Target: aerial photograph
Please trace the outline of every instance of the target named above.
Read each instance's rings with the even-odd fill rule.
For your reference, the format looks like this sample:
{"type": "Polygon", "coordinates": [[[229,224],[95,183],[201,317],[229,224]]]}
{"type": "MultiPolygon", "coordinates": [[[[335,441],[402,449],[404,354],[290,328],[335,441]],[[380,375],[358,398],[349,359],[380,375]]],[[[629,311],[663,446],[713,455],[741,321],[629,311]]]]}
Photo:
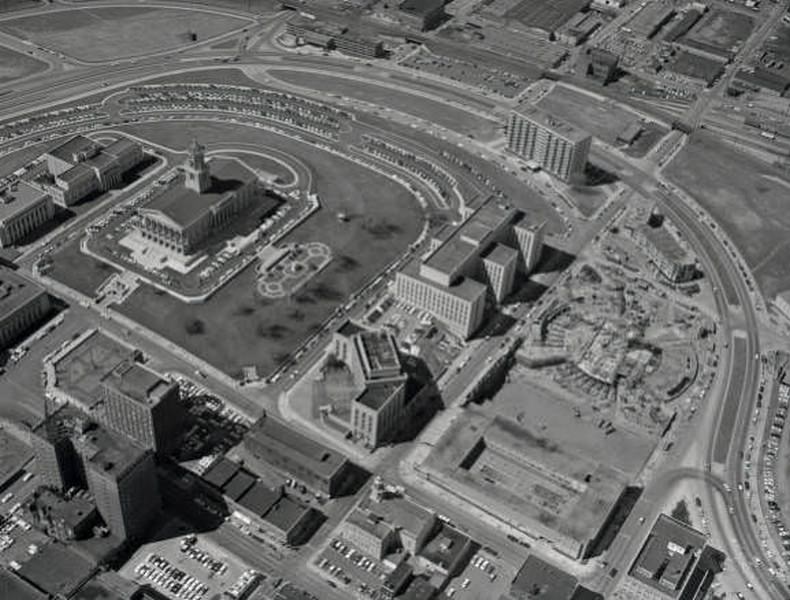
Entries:
{"type": "Polygon", "coordinates": [[[0,600],[790,600],[790,374],[790,0],[0,0],[0,600]]]}

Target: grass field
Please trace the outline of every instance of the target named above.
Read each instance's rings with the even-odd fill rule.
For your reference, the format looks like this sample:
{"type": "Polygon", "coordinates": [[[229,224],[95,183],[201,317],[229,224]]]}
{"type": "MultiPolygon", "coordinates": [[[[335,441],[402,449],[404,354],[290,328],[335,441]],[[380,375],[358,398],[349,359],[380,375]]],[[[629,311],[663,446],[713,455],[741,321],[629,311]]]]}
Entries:
{"type": "Polygon", "coordinates": [[[422,96],[397,89],[360,81],[360,80],[308,72],[276,69],[268,72],[273,76],[282,81],[298,86],[366,101],[381,107],[387,107],[422,118],[432,123],[465,133],[470,133],[478,137],[487,138],[491,136],[499,124],[493,121],[422,96]]]}
{"type": "Polygon", "coordinates": [[[610,101],[600,101],[589,95],[561,86],[557,86],[538,102],[539,106],[550,113],[579,127],[607,143],[614,144],[618,135],[632,122],[640,120],[639,116],[625,109],[610,101]]]}
{"type": "Polygon", "coordinates": [[[226,148],[234,141],[257,144],[298,156],[313,170],[313,180],[323,208],[281,242],[323,241],[330,246],[336,258],[318,275],[309,281],[295,297],[279,301],[265,301],[255,291],[255,264],[238,275],[205,304],[187,305],[145,286],[138,290],[120,307],[121,311],[142,324],[153,329],[231,375],[239,375],[243,366],[256,364],[261,374],[270,372],[350,294],[406,249],[416,237],[422,224],[421,210],[408,191],[380,175],[311,146],[279,136],[228,124],[200,123],[140,124],[127,129],[135,135],[173,147],[183,147],[194,137],[211,148],[213,143],[226,148]],[[350,217],[347,223],[340,222],[335,215],[341,210],[350,217]]]}
{"type": "Polygon", "coordinates": [[[25,55],[0,45],[0,84],[16,80],[42,71],[47,68],[47,64],[34,58],[25,55]]]}
{"type": "Polygon", "coordinates": [[[99,286],[110,276],[119,273],[116,269],[105,263],[94,259],[80,252],[79,239],[74,239],[53,255],[53,267],[47,274],[52,278],[88,296],[92,297],[99,286]]]}
{"type": "Polygon", "coordinates": [[[198,42],[243,26],[247,20],[194,10],[167,8],[123,7],[76,8],[4,21],[0,28],[7,33],[84,61],[97,62],[124,58],[177,48],[192,43],[188,38],[190,33],[196,34],[198,42]]]}
{"type": "Polygon", "coordinates": [[[697,199],[714,217],[741,251],[765,295],[770,298],[780,291],[790,287],[790,268],[787,263],[790,250],[790,184],[779,171],[747,155],[723,145],[714,138],[703,134],[695,134],[689,143],[670,164],[667,173],[671,179],[697,199]]]}

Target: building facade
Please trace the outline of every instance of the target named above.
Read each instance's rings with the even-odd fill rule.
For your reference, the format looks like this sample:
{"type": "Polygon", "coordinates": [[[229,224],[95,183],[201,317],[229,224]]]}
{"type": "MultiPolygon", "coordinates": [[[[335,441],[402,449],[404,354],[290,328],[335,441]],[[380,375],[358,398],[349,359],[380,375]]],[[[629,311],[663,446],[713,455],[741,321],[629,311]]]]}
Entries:
{"type": "Polygon", "coordinates": [[[15,183],[0,191],[0,247],[7,247],[13,245],[52,219],[55,213],[55,208],[51,196],[47,193],[23,181],[15,183]]]}
{"type": "Polygon", "coordinates": [[[341,454],[303,435],[271,417],[263,416],[251,428],[243,440],[243,447],[250,456],[279,471],[330,497],[342,495],[353,481],[350,462],[341,454]]]}
{"type": "Polygon", "coordinates": [[[77,135],[44,154],[49,180],[40,183],[58,205],[70,206],[93,194],[106,191],[121,184],[125,174],[139,165],[144,159],[144,154],[140,145],[126,138],[120,138],[105,147],[101,144],[81,135],[77,135]]]}
{"type": "Polygon", "coordinates": [[[37,469],[43,484],[61,490],[73,488],[89,490],[100,515],[113,534],[122,540],[139,537],[159,513],[161,503],[153,453],[143,448],[124,436],[108,429],[74,406],[66,404],[46,416],[43,422],[33,429],[31,439],[36,459],[37,469]]]}
{"type": "Polygon", "coordinates": [[[169,452],[179,440],[179,433],[183,424],[184,412],[179,402],[179,387],[177,383],[166,381],[152,371],[132,360],[124,360],[102,378],[101,382],[104,404],[104,418],[107,425],[111,428],[130,437],[143,447],[152,450],[158,454],[169,452]]]}
{"type": "Polygon", "coordinates": [[[511,112],[506,129],[509,150],[526,159],[535,161],[544,169],[564,181],[569,182],[583,181],[585,168],[591,144],[591,136],[578,128],[556,118],[534,105],[525,104],[511,112]]]}
{"type": "Polygon", "coordinates": [[[39,323],[50,311],[52,307],[50,296],[41,288],[7,268],[0,268],[0,349],[4,349],[17,340],[19,336],[39,323]]]}
{"type": "Polygon", "coordinates": [[[404,25],[411,28],[423,31],[432,29],[440,25],[445,16],[444,6],[445,0],[403,0],[398,7],[398,20],[404,25]]]}

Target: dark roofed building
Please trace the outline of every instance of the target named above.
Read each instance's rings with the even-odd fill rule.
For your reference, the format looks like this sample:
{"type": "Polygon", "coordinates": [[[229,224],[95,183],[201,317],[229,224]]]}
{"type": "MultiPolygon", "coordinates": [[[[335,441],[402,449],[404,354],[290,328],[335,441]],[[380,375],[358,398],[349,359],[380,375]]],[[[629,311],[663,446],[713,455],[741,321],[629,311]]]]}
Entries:
{"type": "Polygon", "coordinates": [[[48,595],[14,573],[8,570],[4,567],[0,567],[0,598],[12,600],[48,600],[48,595]]]}
{"type": "Polygon", "coordinates": [[[576,578],[533,554],[528,557],[511,584],[510,595],[515,600],[539,599],[544,600],[572,600],[578,582],[576,578]]]}
{"type": "Polygon", "coordinates": [[[392,600],[392,598],[399,595],[406,587],[411,580],[413,575],[413,568],[409,563],[404,560],[398,564],[394,570],[388,574],[382,582],[380,590],[380,597],[386,600],[392,600]]]}
{"type": "Polygon", "coordinates": [[[263,517],[277,502],[282,496],[282,489],[272,489],[257,481],[251,488],[238,499],[238,504],[252,513],[259,517],[263,517]]]}
{"type": "Polygon", "coordinates": [[[658,518],[631,569],[628,575],[642,584],[659,592],[667,598],[696,599],[704,596],[717,573],[721,571],[724,558],[720,552],[707,546],[704,534],[667,515],[663,514],[658,518]]]}
{"type": "Polygon", "coordinates": [[[453,576],[459,573],[462,567],[468,560],[473,551],[473,542],[469,537],[447,524],[442,522],[438,530],[419,552],[419,556],[429,562],[433,569],[438,571],[447,576],[453,576]]]}
{"type": "Polygon", "coordinates": [[[342,494],[351,482],[351,465],[345,456],[305,436],[281,422],[271,417],[263,416],[252,427],[243,440],[244,447],[251,456],[303,482],[310,487],[332,497],[342,494]]]}
{"type": "Polygon", "coordinates": [[[399,600],[431,600],[436,597],[438,591],[436,587],[431,584],[429,580],[422,576],[414,578],[404,593],[399,600]]]}
{"type": "Polygon", "coordinates": [[[50,489],[42,487],[36,490],[27,505],[27,509],[33,517],[33,522],[50,536],[63,542],[87,538],[91,535],[93,527],[99,523],[99,515],[92,498],[84,491],[67,498],[50,489]]]}
{"type": "Polygon", "coordinates": [[[224,494],[235,501],[236,501],[252,488],[255,482],[255,478],[249,473],[241,469],[239,472],[235,473],[232,477],[223,487],[224,494]]]}
{"type": "Polygon", "coordinates": [[[211,466],[203,473],[202,478],[209,483],[221,491],[229,480],[230,481],[233,477],[241,468],[240,464],[225,457],[221,456],[211,464],[211,466]]]}
{"type": "Polygon", "coordinates": [[[27,330],[38,324],[51,310],[51,298],[42,288],[13,271],[0,266],[0,349],[5,349],[27,330]]]}
{"type": "Polygon", "coordinates": [[[39,589],[52,596],[69,597],[91,577],[96,569],[96,564],[88,561],[65,545],[59,542],[53,542],[44,545],[38,552],[21,565],[18,574],[39,589]]]}

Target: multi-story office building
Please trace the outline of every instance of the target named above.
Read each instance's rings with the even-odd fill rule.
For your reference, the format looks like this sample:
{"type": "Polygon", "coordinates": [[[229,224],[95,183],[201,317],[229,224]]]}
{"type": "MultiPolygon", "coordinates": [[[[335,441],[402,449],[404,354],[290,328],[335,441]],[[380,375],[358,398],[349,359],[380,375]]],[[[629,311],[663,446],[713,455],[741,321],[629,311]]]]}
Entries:
{"type": "Polygon", "coordinates": [[[6,247],[11,246],[52,219],[55,213],[55,209],[51,196],[47,193],[23,181],[12,184],[4,189],[0,189],[0,247],[6,247]]]}
{"type": "Polygon", "coordinates": [[[570,182],[583,180],[585,168],[591,144],[591,136],[582,130],[566,122],[559,120],[547,112],[531,104],[524,104],[511,112],[507,125],[508,146],[511,151],[527,159],[536,161],[542,168],[564,181],[570,182]]]}
{"type": "Polygon", "coordinates": [[[74,439],[74,443],[83,461],[87,482],[99,512],[112,533],[123,540],[140,537],[161,509],[161,503],[153,453],[138,446],[122,436],[103,428],[98,428],[74,439]]]}
{"type": "Polygon", "coordinates": [[[189,255],[196,252],[202,242],[212,234],[233,222],[245,208],[249,206],[258,191],[258,177],[238,161],[230,159],[217,159],[211,163],[213,170],[205,159],[205,148],[194,141],[189,150],[191,156],[183,166],[183,174],[176,178],[171,187],[162,189],[152,201],[138,209],[138,218],[136,226],[143,238],[181,255],[189,255]]]}
{"type": "Polygon", "coordinates": [[[11,344],[23,333],[41,321],[51,310],[51,298],[44,290],[11,270],[6,268],[0,268],[0,349],[6,348],[11,344]]]}
{"type": "Polygon", "coordinates": [[[524,213],[489,199],[469,214],[462,224],[442,239],[434,239],[429,254],[419,261],[413,261],[397,274],[395,287],[398,298],[429,312],[459,337],[468,338],[477,330],[484,320],[487,296],[498,303],[514,290],[518,273],[528,274],[538,262],[543,242],[544,223],[528,225],[524,213]]]}
{"type": "Polygon", "coordinates": [[[263,463],[261,467],[269,466],[296,479],[313,489],[332,497],[343,494],[353,482],[351,464],[345,456],[303,435],[272,417],[262,416],[252,427],[243,440],[243,447],[250,457],[263,463]]]}
{"type": "MultiPolygon", "coordinates": [[[[396,439],[398,435],[430,398],[431,389],[409,374],[402,363],[394,337],[388,331],[369,331],[348,322],[334,333],[329,352],[346,366],[350,373],[350,388],[341,394],[319,399],[318,405],[324,400],[350,406],[350,416],[347,424],[354,440],[360,441],[369,448],[374,448],[396,439]]],[[[318,379],[316,391],[325,392],[318,379]]]]}
{"type": "Polygon", "coordinates": [[[140,145],[125,138],[120,138],[106,147],[82,135],[77,135],[49,151],[44,155],[50,180],[41,184],[58,205],[67,206],[75,204],[91,194],[102,192],[117,186],[121,183],[125,173],[139,165],[145,157],[140,145]]]}
{"type": "Polygon", "coordinates": [[[145,448],[150,449],[158,454],[168,452],[179,440],[179,432],[183,423],[184,412],[179,402],[179,387],[177,383],[166,381],[154,372],[134,361],[128,359],[121,362],[101,378],[104,404],[104,420],[109,427],[128,436],[145,448]]]}
{"type": "Polygon", "coordinates": [[[126,437],[100,425],[86,414],[72,405],[63,405],[55,412],[46,416],[43,422],[34,429],[31,437],[36,459],[37,468],[44,484],[61,490],[73,487],[90,490],[100,515],[113,533],[122,540],[139,536],[156,516],[160,508],[160,499],[154,461],[152,452],[141,447],[126,437]]]}

